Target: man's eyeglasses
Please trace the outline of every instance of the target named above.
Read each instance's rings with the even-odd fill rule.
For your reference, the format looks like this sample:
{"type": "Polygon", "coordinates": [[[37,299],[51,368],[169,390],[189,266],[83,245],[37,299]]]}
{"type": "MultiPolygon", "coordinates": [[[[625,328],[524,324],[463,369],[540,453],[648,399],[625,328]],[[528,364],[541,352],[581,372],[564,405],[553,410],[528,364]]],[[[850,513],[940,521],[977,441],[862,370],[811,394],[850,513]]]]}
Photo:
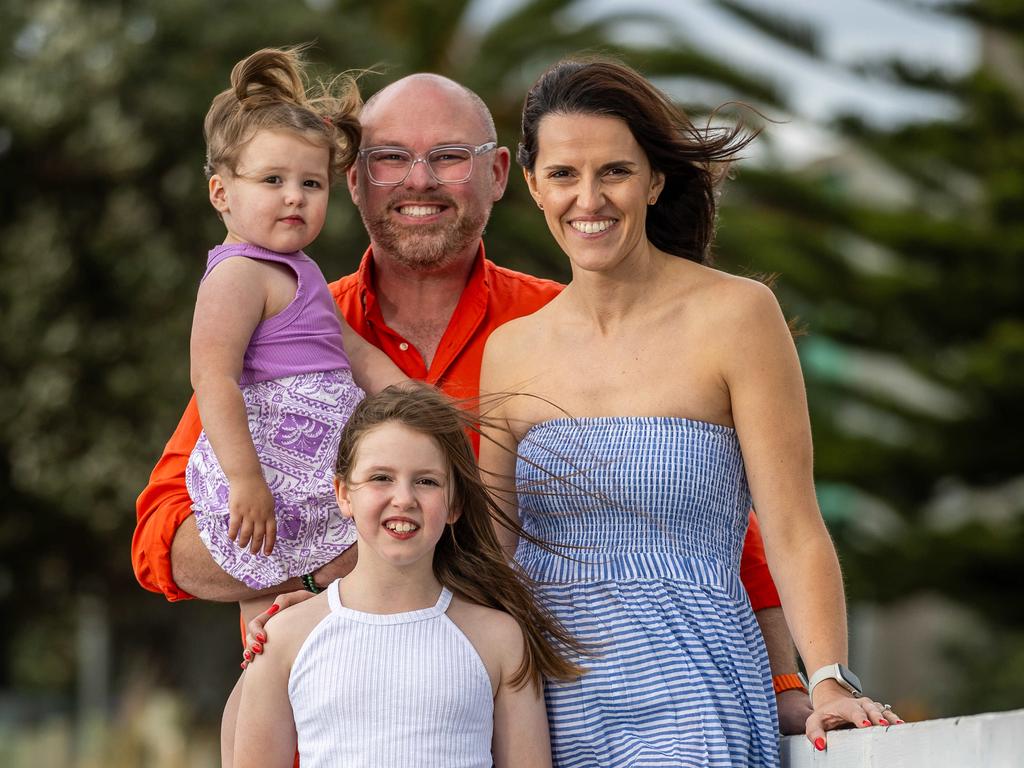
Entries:
{"type": "Polygon", "coordinates": [[[359,150],[359,157],[365,161],[369,181],[380,186],[394,186],[404,183],[416,163],[423,162],[433,179],[442,184],[459,184],[467,182],[472,175],[474,158],[496,148],[498,142],[490,141],[477,146],[459,144],[434,147],[424,155],[415,155],[406,148],[392,146],[370,147],[359,150]]]}

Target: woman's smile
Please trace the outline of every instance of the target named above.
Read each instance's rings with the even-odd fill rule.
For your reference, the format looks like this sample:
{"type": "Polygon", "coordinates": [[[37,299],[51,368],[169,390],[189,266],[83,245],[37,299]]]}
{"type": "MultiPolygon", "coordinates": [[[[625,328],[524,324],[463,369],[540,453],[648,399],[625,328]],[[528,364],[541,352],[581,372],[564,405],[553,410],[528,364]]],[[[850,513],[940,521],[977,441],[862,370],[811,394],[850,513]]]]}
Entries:
{"type": "Polygon", "coordinates": [[[590,114],[551,114],[542,119],[538,133],[538,153],[534,170],[526,174],[531,193],[544,213],[549,229],[574,266],[582,269],[604,271],[617,265],[625,259],[651,246],[646,235],[647,206],[661,191],[663,176],[652,170],[646,156],[625,122],[617,118],[590,114]]]}

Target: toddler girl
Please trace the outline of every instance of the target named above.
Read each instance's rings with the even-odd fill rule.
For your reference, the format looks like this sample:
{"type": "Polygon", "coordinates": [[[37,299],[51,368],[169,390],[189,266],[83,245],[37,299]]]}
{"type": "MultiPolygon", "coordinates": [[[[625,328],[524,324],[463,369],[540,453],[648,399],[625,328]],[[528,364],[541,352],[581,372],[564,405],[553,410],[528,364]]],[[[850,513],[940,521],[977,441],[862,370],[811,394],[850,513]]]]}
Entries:
{"type": "MultiPolygon", "coordinates": [[[[310,579],[309,573],[334,558],[356,539],[353,525],[339,515],[331,487],[332,467],[342,426],[363,395],[363,387],[374,391],[403,377],[383,353],[367,344],[341,320],[319,267],[302,251],[322,231],[330,186],[353,163],[359,144],[358,110],[361,103],[353,79],[344,76],[307,94],[298,49],[264,49],[237,63],[231,74],[231,87],[215,97],[204,123],[210,200],[228,230],[223,244],[211,249],[197,299],[191,339],[191,374],[204,429],[190,458],[185,477],[200,535],[218,565],[254,590],[267,589],[295,575],[310,579]]],[[[242,602],[242,615],[247,621],[271,601],[271,597],[242,602]]]]}
{"type": "Polygon", "coordinates": [[[290,766],[297,746],[303,768],[346,765],[500,768],[550,765],[550,747],[541,678],[568,679],[581,672],[568,658],[581,650],[566,630],[536,605],[522,576],[506,562],[492,526],[492,515],[500,516],[481,480],[466,430],[470,419],[438,391],[424,384],[395,385],[359,403],[344,430],[338,453],[335,488],[341,513],[356,525],[360,555],[354,571],[319,594],[271,618],[261,662],[246,667],[234,743],[234,766],[290,766]]]}

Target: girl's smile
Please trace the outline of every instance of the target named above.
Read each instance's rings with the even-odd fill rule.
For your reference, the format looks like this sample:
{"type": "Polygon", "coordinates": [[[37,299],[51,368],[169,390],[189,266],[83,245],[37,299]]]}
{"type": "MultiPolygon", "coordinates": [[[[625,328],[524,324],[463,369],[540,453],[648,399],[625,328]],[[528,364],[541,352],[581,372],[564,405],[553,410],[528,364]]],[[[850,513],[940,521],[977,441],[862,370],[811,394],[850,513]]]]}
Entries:
{"type": "Polygon", "coordinates": [[[419,525],[411,520],[400,518],[388,518],[382,524],[385,529],[394,537],[400,539],[407,539],[412,537],[419,529],[419,525]]]}
{"type": "Polygon", "coordinates": [[[450,484],[448,467],[440,446],[434,438],[396,422],[387,422],[370,430],[360,438],[348,482],[337,481],[338,499],[342,514],[354,520],[358,532],[361,562],[366,558],[401,567],[419,564],[431,567],[434,548],[446,525],[458,517],[450,511],[450,484]]]}

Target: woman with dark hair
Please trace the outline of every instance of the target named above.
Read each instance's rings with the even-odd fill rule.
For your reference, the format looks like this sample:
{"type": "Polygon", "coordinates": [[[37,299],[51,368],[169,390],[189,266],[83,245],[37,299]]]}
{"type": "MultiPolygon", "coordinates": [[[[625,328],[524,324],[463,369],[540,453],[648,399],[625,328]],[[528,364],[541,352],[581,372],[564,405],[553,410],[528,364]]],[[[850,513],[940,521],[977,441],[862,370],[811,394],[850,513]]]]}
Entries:
{"type": "MultiPolygon", "coordinates": [[[[716,186],[736,153],[754,137],[740,129],[699,129],[641,75],[616,61],[567,59],[544,73],[526,96],[518,156],[532,195],[572,266],[572,283],[541,311],[495,330],[484,354],[481,392],[523,392],[525,396],[502,398],[491,415],[510,430],[493,429],[481,449],[481,464],[526,532],[561,548],[562,558],[526,540],[519,542],[515,560],[538,584],[540,599],[574,636],[598,652],[576,682],[549,682],[547,693],[555,763],[560,766],[687,765],[775,765],[779,761],[776,712],[767,655],[737,570],[751,498],[758,512],[768,557],[792,632],[812,680],[808,739],[824,750],[826,730],[849,722],[859,726],[900,723],[892,710],[864,696],[848,669],[843,587],[837,558],[814,498],[810,431],[803,382],[792,338],[773,293],[761,283],[716,271],[708,265],[716,213],[716,186]]],[[[505,533],[508,550],[518,542],[505,533]]]]}

